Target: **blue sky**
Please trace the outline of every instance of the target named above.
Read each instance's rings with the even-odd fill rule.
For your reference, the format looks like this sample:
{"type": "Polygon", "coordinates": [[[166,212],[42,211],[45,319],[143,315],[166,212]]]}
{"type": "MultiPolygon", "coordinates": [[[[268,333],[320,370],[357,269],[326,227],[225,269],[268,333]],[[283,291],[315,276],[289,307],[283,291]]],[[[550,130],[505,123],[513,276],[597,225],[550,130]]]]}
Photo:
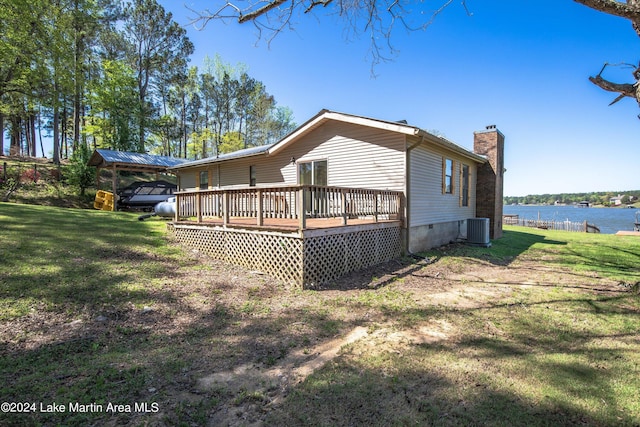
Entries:
{"type": "MultiPolygon", "coordinates": [[[[495,123],[506,137],[505,167],[505,196],[547,193],[630,190],[640,189],[640,125],[638,104],[629,98],[609,107],[616,95],[602,91],[587,80],[588,76],[597,74],[604,63],[632,63],[639,60],[640,41],[627,20],[600,13],[568,0],[466,0],[471,17],[456,0],[425,31],[407,32],[398,26],[391,39],[397,52],[392,61],[375,66],[376,77],[372,77],[368,36],[346,38],[343,24],[338,18],[319,14],[294,17],[295,30],[282,32],[269,43],[260,38],[252,24],[239,25],[234,22],[211,22],[201,31],[187,25],[188,33],[196,48],[191,65],[202,66],[204,57],[219,54],[226,63],[245,63],[250,75],[262,81],[278,103],[292,109],[297,123],[301,124],[323,108],[387,120],[406,119],[410,124],[437,131],[458,144],[471,149],[474,131],[495,123]]],[[[214,9],[217,0],[160,0],[180,24],[186,25],[195,15],[187,7],[195,10],[214,9]]],[[[613,69],[605,76],[615,81],[631,82],[631,69],[613,69]]],[[[416,12],[428,13],[443,0],[426,0],[416,12]]]]}

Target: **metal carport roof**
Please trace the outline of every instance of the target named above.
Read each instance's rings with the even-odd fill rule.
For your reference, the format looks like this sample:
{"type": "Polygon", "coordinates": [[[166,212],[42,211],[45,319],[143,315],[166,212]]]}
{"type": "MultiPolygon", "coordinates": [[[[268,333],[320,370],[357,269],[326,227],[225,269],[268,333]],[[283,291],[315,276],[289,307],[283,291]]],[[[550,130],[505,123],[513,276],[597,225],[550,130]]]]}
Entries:
{"type": "Polygon", "coordinates": [[[164,171],[168,168],[177,166],[188,161],[187,160],[178,158],[140,153],[102,149],[96,149],[89,160],[87,165],[102,168],[112,167],[116,165],[117,169],[126,170],[141,171],[145,172],[164,171]]]}
{"type": "Polygon", "coordinates": [[[158,173],[168,171],[168,168],[177,166],[188,161],[187,160],[178,158],[140,153],[102,149],[96,149],[90,158],[87,165],[97,167],[96,180],[96,188],[100,189],[100,169],[112,169],[112,189],[114,196],[117,194],[117,170],[123,170],[137,172],[147,172],[151,173],[155,172],[157,177],[158,173]]]}

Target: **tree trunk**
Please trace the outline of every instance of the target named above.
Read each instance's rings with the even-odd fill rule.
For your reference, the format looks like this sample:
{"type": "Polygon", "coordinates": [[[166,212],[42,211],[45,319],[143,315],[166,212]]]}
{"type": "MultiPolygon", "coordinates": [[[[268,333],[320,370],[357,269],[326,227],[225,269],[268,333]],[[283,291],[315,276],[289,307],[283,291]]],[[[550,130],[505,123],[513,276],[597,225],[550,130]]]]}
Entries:
{"type": "Polygon", "coordinates": [[[41,125],[40,116],[40,112],[38,115],[38,137],[39,139],[42,156],[44,158],[46,158],[46,154],[44,150],[42,135],[41,125]]]}
{"type": "Polygon", "coordinates": [[[53,160],[56,165],[60,165],[60,146],[61,148],[60,139],[60,131],[59,126],[60,128],[59,117],[59,110],[56,102],[54,102],[53,119],[53,145],[54,151],[53,156],[53,160]]]}
{"type": "Polygon", "coordinates": [[[62,120],[58,122],[60,127],[61,133],[61,143],[63,144],[64,150],[63,157],[68,160],[69,156],[69,150],[67,132],[67,121],[68,115],[67,117],[66,99],[62,111],[61,116],[62,120]]]}
{"type": "Polygon", "coordinates": [[[0,155],[4,155],[4,116],[0,111],[0,155]]]}
{"type": "Polygon", "coordinates": [[[82,93],[81,82],[81,68],[79,64],[79,58],[82,54],[81,50],[82,38],[80,38],[80,42],[77,42],[75,56],[75,81],[74,88],[73,111],[73,150],[76,150],[80,142],[81,126],[82,108],[81,91],[82,93]]]}
{"type": "Polygon", "coordinates": [[[21,135],[21,120],[19,116],[13,115],[10,120],[12,125],[11,128],[10,151],[10,156],[17,156],[21,154],[20,133],[21,135]]]}
{"type": "Polygon", "coordinates": [[[31,140],[30,143],[30,150],[31,154],[33,157],[37,157],[36,146],[36,137],[35,126],[36,116],[33,112],[29,117],[29,132],[31,140]]]}

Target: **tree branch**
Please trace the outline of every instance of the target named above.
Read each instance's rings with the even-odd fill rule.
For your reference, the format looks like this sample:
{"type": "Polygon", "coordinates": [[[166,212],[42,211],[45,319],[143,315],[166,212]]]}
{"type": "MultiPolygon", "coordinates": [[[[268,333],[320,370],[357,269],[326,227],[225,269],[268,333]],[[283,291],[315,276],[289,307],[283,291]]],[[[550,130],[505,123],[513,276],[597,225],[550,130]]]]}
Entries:
{"type": "Polygon", "coordinates": [[[314,1],[305,9],[304,13],[307,13],[317,6],[321,6],[325,7],[329,5],[333,0],[317,0],[319,1],[314,1]]]}
{"type": "Polygon", "coordinates": [[[573,0],[576,2],[596,10],[616,16],[625,18],[630,20],[635,31],[640,37],[640,0],[627,0],[626,4],[613,0],[573,0]]]}
{"type": "Polygon", "coordinates": [[[260,16],[267,14],[271,10],[286,2],[288,0],[273,0],[265,5],[251,12],[244,14],[240,13],[238,17],[238,22],[242,24],[248,21],[254,20],[260,16]]]}
{"type": "Polygon", "coordinates": [[[615,92],[620,94],[626,97],[636,98],[636,88],[634,84],[628,83],[623,84],[611,82],[605,79],[599,75],[594,77],[589,77],[590,81],[602,89],[611,92],[615,92]]]}
{"type": "MultiPolygon", "coordinates": [[[[424,30],[446,9],[452,4],[455,0],[436,0],[436,8],[426,20],[422,12],[417,15],[418,25],[411,25],[408,18],[412,13],[406,6],[413,5],[419,8],[423,8],[423,0],[357,0],[221,0],[219,8],[213,11],[207,10],[200,12],[190,9],[198,15],[190,24],[202,29],[209,22],[216,19],[221,20],[232,19],[241,24],[251,22],[258,31],[258,40],[265,38],[268,44],[287,27],[292,28],[295,13],[308,14],[319,8],[330,9],[329,14],[336,14],[346,22],[346,34],[359,35],[367,32],[371,40],[369,54],[372,60],[372,68],[379,63],[387,60],[396,52],[391,42],[392,33],[398,21],[409,31],[424,30]],[[380,41],[386,41],[386,45],[380,41]]],[[[459,0],[467,14],[471,16],[465,0],[459,0]]]]}
{"type": "Polygon", "coordinates": [[[573,0],[576,2],[596,10],[612,15],[629,19],[633,21],[640,21],[640,8],[636,1],[630,0],[628,2],[624,3],[614,0],[573,0]]]}
{"type": "Polygon", "coordinates": [[[633,98],[640,104],[640,85],[638,81],[638,77],[640,74],[640,66],[634,69],[632,74],[636,80],[636,84],[626,83],[621,84],[612,82],[603,78],[601,75],[609,64],[605,63],[599,74],[594,77],[589,77],[590,81],[597,86],[606,91],[618,93],[619,95],[608,105],[611,106],[627,96],[633,98]]]}

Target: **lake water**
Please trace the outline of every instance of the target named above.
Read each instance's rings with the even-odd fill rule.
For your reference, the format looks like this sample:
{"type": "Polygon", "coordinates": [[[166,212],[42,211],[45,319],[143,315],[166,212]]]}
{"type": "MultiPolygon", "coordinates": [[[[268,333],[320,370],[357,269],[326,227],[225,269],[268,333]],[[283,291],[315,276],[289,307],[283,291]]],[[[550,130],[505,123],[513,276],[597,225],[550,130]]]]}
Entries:
{"type": "Polygon", "coordinates": [[[504,205],[504,214],[513,214],[518,215],[522,219],[535,219],[561,221],[584,222],[585,220],[589,223],[595,225],[600,229],[601,233],[609,234],[613,234],[621,230],[632,231],[634,227],[636,209],[620,208],[581,208],[573,206],[547,206],[515,205],[504,205]]]}

